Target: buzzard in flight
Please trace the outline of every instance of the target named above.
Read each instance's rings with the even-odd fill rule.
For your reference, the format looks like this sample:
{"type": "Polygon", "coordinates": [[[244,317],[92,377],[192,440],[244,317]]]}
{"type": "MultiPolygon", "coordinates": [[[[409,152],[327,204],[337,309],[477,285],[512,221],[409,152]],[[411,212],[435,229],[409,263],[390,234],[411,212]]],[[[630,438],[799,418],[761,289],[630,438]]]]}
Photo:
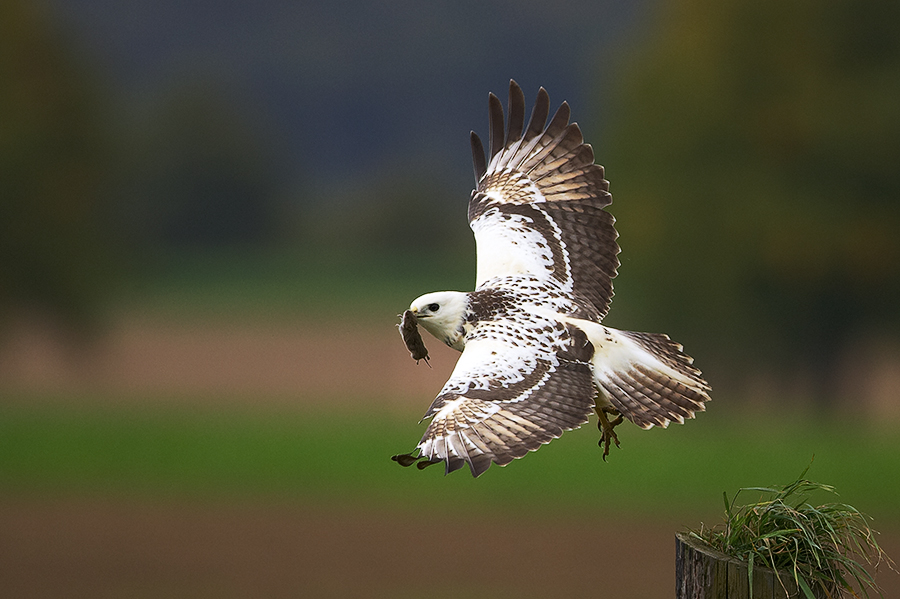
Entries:
{"type": "Polygon", "coordinates": [[[507,126],[501,102],[494,94],[489,95],[489,156],[486,160],[482,143],[474,131],[471,136],[476,182],[468,207],[468,219],[477,243],[477,274],[474,292],[443,291],[426,294],[414,300],[402,319],[401,332],[414,359],[428,358],[416,325],[462,353],[450,377],[424,416],[432,420],[417,447],[418,453],[393,456],[401,465],[444,463],[448,473],[467,465],[476,478],[494,463],[503,466],[588,421],[592,411],[598,415],[605,460],[611,440],[619,444],[613,428],[625,418],[645,429],[683,421],[704,408],[710,388],[679,345],[662,334],[620,331],[601,324],[613,295],[612,279],[617,275],[619,249],[613,216],[603,209],[612,202],[603,167],[594,163],[593,152],[576,123],[569,123],[570,109],[564,102],[549,121],[550,96],[540,88],[529,122],[525,124],[525,99],[520,86],[510,81],[507,126]]]}

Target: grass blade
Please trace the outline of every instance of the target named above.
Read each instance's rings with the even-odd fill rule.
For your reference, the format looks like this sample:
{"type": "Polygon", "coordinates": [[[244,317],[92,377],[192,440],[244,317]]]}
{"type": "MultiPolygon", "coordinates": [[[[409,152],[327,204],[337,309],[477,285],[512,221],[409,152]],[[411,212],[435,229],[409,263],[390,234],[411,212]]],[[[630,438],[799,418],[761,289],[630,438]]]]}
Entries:
{"type": "Polygon", "coordinates": [[[761,565],[779,572],[789,572],[807,599],[816,599],[811,586],[818,586],[830,597],[838,597],[842,589],[859,598],[856,590],[846,581],[845,572],[850,574],[866,598],[870,589],[881,593],[873,577],[857,558],[871,566],[886,562],[893,570],[893,563],[877,543],[867,517],[854,507],[845,504],[831,503],[815,506],[807,500],[814,491],[836,494],[834,487],[806,480],[807,467],[797,479],[782,487],[748,487],[739,489],[730,502],[727,492],[723,492],[726,519],[724,525],[690,533],[713,548],[746,562],[748,566],[748,581],[752,590],[755,566],[761,565]],[[737,500],[741,492],[752,491],[771,496],[754,503],[738,505],[737,500]]]}

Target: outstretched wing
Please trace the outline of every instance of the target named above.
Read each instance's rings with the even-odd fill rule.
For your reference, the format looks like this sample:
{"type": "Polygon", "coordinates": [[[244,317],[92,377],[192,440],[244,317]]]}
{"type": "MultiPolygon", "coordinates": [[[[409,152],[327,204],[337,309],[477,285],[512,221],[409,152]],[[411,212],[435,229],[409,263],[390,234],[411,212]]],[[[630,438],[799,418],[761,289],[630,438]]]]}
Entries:
{"type": "Polygon", "coordinates": [[[595,394],[589,362],[594,350],[582,331],[551,319],[523,312],[513,304],[493,318],[479,321],[467,336],[466,346],[452,374],[424,417],[432,419],[418,446],[422,456],[430,460],[445,460],[448,473],[468,464],[473,475],[477,477],[493,463],[505,465],[587,421],[593,405],[595,394]]]}
{"type": "Polygon", "coordinates": [[[504,128],[504,113],[499,98],[489,95],[490,123],[490,158],[486,161],[481,141],[473,131],[471,136],[477,186],[470,199],[468,215],[477,242],[477,269],[476,288],[500,277],[523,275],[554,279],[567,294],[594,308],[597,321],[606,314],[613,293],[612,282],[619,265],[614,218],[602,208],[612,203],[603,167],[595,164],[592,147],[584,142],[578,124],[568,123],[570,110],[564,102],[546,126],[550,97],[541,87],[529,123],[525,126],[525,100],[521,88],[511,80],[509,94],[509,125],[504,128]]]}

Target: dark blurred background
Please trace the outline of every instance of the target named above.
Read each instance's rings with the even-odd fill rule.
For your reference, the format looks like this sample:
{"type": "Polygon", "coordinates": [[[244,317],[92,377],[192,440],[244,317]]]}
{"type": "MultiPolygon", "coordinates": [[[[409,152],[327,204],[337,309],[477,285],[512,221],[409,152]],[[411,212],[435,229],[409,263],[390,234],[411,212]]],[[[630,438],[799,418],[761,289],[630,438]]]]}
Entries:
{"type": "MultiPolygon", "coordinates": [[[[488,91],[505,99],[510,77],[522,85],[530,104],[539,86],[546,86],[554,106],[566,99],[611,183],[623,260],[608,323],[622,329],[666,332],[685,345],[714,386],[714,409],[726,414],[800,415],[881,425],[900,422],[900,6],[896,1],[708,0],[513,2],[247,2],[67,0],[2,0],[0,11],[0,394],[10,422],[31,421],[33,405],[71,411],[98,405],[111,414],[125,405],[220,411],[220,397],[233,409],[332,409],[334,399],[414,423],[440,386],[455,358],[446,352],[430,374],[414,369],[395,333],[396,316],[416,295],[440,288],[470,289],[474,278],[474,246],[464,210],[473,183],[468,130],[486,134],[488,91]]],[[[46,482],[23,457],[23,483],[7,472],[5,494],[28,506],[46,482]]],[[[404,432],[411,446],[421,430],[404,432]]]]}
{"type": "MultiPolygon", "coordinates": [[[[895,2],[764,3],[643,2],[566,3],[550,10],[538,3],[405,4],[260,2],[214,5],[192,2],[125,3],[81,0],[38,3],[9,0],[3,3],[2,259],[0,308],[4,323],[35,307],[72,325],[100,316],[134,281],[163,277],[204,256],[227,274],[231,261],[295,260],[340,269],[343,262],[409,260],[422,271],[472,271],[473,249],[463,209],[472,181],[466,133],[485,130],[487,90],[503,96],[510,76],[532,94],[543,84],[555,102],[567,99],[612,183],[624,262],[610,323],[628,329],[666,330],[686,342],[715,380],[744,396],[782,389],[822,404],[852,394],[854,403],[889,401],[873,382],[895,368],[871,354],[897,353],[900,276],[900,10],[895,2]]],[[[353,303],[367,300],[361,285],[353,303]]]]}

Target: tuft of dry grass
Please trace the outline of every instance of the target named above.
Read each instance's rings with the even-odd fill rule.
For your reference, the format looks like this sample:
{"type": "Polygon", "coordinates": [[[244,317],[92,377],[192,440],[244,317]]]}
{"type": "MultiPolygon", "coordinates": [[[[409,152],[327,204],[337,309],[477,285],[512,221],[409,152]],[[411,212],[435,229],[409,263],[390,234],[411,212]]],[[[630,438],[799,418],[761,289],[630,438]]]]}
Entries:
{"type": "Polygon", "coordinates": [[[774,569],[783,588],[781,574],[788,571],[807,599],[815,599],[814,588],[829,598],[849,596],[860,597],[857,591],[869,598],[869,591],[881,592],[867,566],[877,569],[882,563],[894,570],[893,563],[878,544],[875,531],[869,526],[870,518],[852,506],[841,503],[830,503],[814,506],[807,501],[811,494],[818,492],[836,494],[834,487],[805,479],[808,466],[793,483],[778,488],[752,487],[739,489],[730,501],[727,492],[723,493],[726,519],[723,525],[688,532],[691,536],[719,551],[748,563],[749,584],[752,589],[754,566],[774,569]],[[763,494],[759,502],[737,505],[738,496],[745,492],[759,492],[763,494]]]}

